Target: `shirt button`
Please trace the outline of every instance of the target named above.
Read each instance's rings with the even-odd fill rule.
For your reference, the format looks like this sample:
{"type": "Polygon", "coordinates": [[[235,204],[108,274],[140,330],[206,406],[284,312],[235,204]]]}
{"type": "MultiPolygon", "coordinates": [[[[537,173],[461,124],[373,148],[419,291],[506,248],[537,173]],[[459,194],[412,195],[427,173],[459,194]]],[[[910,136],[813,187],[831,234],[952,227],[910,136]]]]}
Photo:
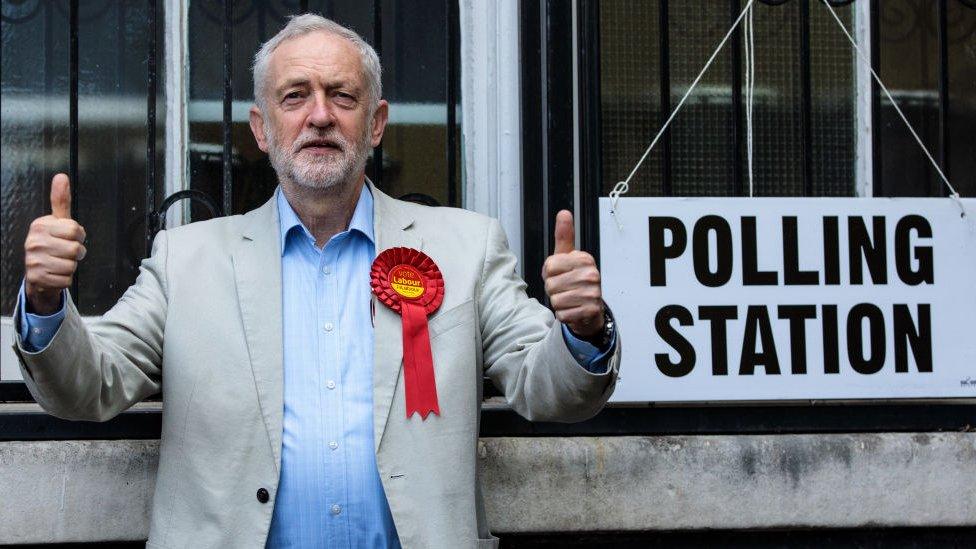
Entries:
{"type": "Polygon", "coordinates": [[[334,441],[331,441],[329,444],[329,448],[333,450],[336,450],[338,447],[338,443],[334,441]]]}
{"type": "Polygon", "coordinates": [[[334,327],[333,323],[329,322],[324,325],[324,327],[325,331],[330,332],[334,329],[334,327]]]}
{"type": "Polygon", "coordinates": [[[331,274],[331,269],[327,266],[322,269],[323,274],[327,275],[331,274]]]}
{"type": "Polygon", "coordinates": [[[326,387],[331,390],[335,388],[336,387],[336,383],[332,380],[328,380],[326,384],[326,387]]]}
{"type": "Polygon", "coordinates": [[[336,504],[331,507],[331,513],[334,515],[339,515],[341,511],[341,507],[336,504]]]}

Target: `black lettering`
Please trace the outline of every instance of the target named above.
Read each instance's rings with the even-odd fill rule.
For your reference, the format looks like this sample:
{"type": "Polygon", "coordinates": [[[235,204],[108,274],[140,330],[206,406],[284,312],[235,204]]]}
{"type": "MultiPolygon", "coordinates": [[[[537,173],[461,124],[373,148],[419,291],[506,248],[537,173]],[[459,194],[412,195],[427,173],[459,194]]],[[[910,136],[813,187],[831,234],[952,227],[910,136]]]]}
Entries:
{"type": "Polygon", "coordinates": [[[731,277],[733,268],[732,253],[732,237],[730,227],[725,219],[716,215],[709,215],[701,218],[697,221],[693,229],[693,253],[695,274],[700,283],[708,287],[718,287],[728,283],[731,277]],[[716,255],[717,261],[715,273],[710,270],[709,259],[709,232],[714,232],[716,236],[716,255]]]}
{"type": "Polygon", "coordinates": [[[778,274],[774,271],[759,271],[758,268],[756,222],[756,217],[752,216],[743,216],[741,220],[743,268],[743,284],[747,286],[754,285],[777,285],[778,281],[778,274]]]}
{"type": "Polygon", "coordinates": [[[887,267],[885,221],[884,216],[872,216],[873,237],[868,235],[864,219],[860,217],[848,217],[850,284],[863,284],[863,267],[861,259],[863,255],[874,284],[887,284],[887,267]]]}
{"type": "Polygon", "coordinates": [[[650,268],[650,286],[666,286],[666,260],[679,257],[685,249],[687,242],[686,228],[679,218],[651,216],[649,220],[649,246],[650,268]],[[671,244],[665,244],[665,235],[668,231],[671,235],[671,244]]]}
{"type": "Polygon", "coordinates": [[[885,341],[885,323],[883,313],[877,306],[867,303],[860,303],[851,308],[847,320],[847,335],[848,357],[852,368],[859,373],[869,375],[879,372],[884,366],[886,354],[885,341]],[[863,322],[867,318],[869,328],[869,356],[864,356],[863,349],[863,322]]]}
{"type": "Polygon", "coordinates": [[[671,319],[676,319],[681,326],[693,325],[693,318],[688,309],[678,305],[668,305],[659,310],[655,318],[655,326],[659,336],[674,349],[679,353],[678,362],[671,362],[669,353],[655,353],[655,361],[658,368],[664,375],[671,377],[682,377],[691,372],[695,365],[696,357],[694,348],[689,341],[676,330],[671,324],[671,319]]]}
{"type": "Polygon", "coordinates": [[[799,263],[798,222],[796,216],[786,216],[782,218],[783,234],[784,272],[784,285],[815,285],[819,284],[819,275],[817,271],[806,271],[800,270],[799,263]]]}
{"type": "Polygon", "coordinates": [[[893,335],[894,339],[895,371],[901,373],[908,373],[908,345],[910,345],[916,366],[919,372],[932,373],[932,349],[930,304],[918,304],[918,326],[914,322],[908,305],[902,304],[894,304],[893,335]]]}
{"type": "Polygon", "coordinates": [[[778,318],[783,319],[788,319],[790,326],[791,350],[791,370],[793,374],[807,374],[805,323],[806,319],[816,319],[816,305],[779,305],[778,310],[778,318]]]}
{"type": "Polygon", "coordinates": [[[758,305],[750,305],[747,310],[739,374],[744,375],[753,375],[756,366],[764,366],[766,374],[775,375],[780,374],[779,363],[773,337],[771,324],[766,306],[758,305]],[[756,350],[757,332],[762,348],[761,352],[756,350]]]}
{"type": "Polygon", "coordinates": [[[823,346],[824,372],[827,374],[839,374],[839,354],[837,305],[824,305],[821,307],[823,346]]]}
{"type": "Polygon", "coordinates": [[[839,221],[837,216],[828,216],[823,218],[824,242],[824,277],[826,285],[840,285],[839,237],[839,221]]]}
{"type": "Polygon", "coordinates": [[[709,321],[711,330],[712,370],[713,375],[727,375],[728,371],[727,328],[727,321],[737,319],[737,306],[700,306],[698,310],[699,319],[709,321]]]}
{"type": "Polygon", "coordinates": [[[907,285],[934,284],[933,248],[929,246],[915,246],[914,251],[914,258],[917,262],[918,266],[917,270],[912,268],[911,232],[916,231],[919,238],[932,238],[932,228],[924,217],[917,215],[908,215],[898,221],[895,231],[895,260],[898,276],[907,285]]]}

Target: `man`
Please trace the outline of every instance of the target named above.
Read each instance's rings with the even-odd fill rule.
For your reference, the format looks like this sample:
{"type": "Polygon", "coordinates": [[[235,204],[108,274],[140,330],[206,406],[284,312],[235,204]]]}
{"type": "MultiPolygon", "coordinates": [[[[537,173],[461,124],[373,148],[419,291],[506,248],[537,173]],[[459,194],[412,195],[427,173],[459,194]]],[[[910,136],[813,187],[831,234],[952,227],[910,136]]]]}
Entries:
{"type": "Polygon", "coordinates": [[[572,250],[572,218],[561,211],[556,228],[557,253],[547,260],[543,273],[554,314],[526,296],[498,222],[463,210],[426,207],[390,199],[367,181],[363,172],[368,153],[382,138],[390,106],[381,99],[379,62],[374,51],[355,33],[319,16],[297,16],[255,55],[255,104],[250,113],[251,128],[261,149],[268,153],[281,183],[273,198],[255,211],[160,232],[136,282],[112,309],[92,325],[83,324],[65,289],[84,254],[84,230],[71,219],[67,177],[59,174],[52,183],[52,215],[35,220],[25,243],[26,275],[18,312],[18,352],[27,385],[41,406],[59,417],[104,421],[161,389],[164,402],[159,467],[148,547],[493,547],[481,499],[476,457],[483,371],[500,387],[515,410],[532,420],[575,421],[597,414],[614,388],[620,346],[602,303],[598,273],[590,255],[572,250]],[[371,293],[370,266],[382,251],[399,247],[430,256],[444,281],[443,301],[427,320],[437,412],[411,413],[407,392],[415,388],[414,370],[404,367],[403,317],[371,293]]]}

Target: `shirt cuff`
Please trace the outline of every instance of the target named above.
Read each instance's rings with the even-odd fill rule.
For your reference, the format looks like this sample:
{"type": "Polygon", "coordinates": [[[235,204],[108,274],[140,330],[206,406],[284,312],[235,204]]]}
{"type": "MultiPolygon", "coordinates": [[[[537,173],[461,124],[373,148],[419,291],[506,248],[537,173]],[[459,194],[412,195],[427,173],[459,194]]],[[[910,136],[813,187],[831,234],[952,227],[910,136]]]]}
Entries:
{"type": "Polygon", "coordinates": [[[610,342],[605,349],[601,349],[588,342],[582,340],[573,335],[566,325],[561,325],[563,336],[569,351],[577,361],[579,365],[588,371],[595,374],[602,374],[607,372],[609,365],[609,360],[612,351],[615,347],[617,334],[615,328],[612,334],[610,342]]]}
{"type": "Polygon", "coordinates": [[[20,313],[19,320],[21,340],[25,349],[30,352],[39,352],[46,348],[59,328],[65,316],[65,290],[61,290],[61,304],[59,310],[51,315],[43,316],[26,312],[26,294],[23,282],[18,296],[20,313]]]}

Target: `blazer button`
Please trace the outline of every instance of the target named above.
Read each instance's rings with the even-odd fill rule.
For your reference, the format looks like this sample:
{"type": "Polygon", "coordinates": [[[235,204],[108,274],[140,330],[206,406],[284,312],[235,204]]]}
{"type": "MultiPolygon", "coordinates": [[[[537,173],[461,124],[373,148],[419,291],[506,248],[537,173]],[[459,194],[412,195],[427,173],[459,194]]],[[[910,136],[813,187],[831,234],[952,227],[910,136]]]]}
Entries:
{"type": "Polygon", "coordinates": [[[269,492],[264,488],[259,488],[256,494],[257,499],[261,504],[269,502],[269,492]]]}

